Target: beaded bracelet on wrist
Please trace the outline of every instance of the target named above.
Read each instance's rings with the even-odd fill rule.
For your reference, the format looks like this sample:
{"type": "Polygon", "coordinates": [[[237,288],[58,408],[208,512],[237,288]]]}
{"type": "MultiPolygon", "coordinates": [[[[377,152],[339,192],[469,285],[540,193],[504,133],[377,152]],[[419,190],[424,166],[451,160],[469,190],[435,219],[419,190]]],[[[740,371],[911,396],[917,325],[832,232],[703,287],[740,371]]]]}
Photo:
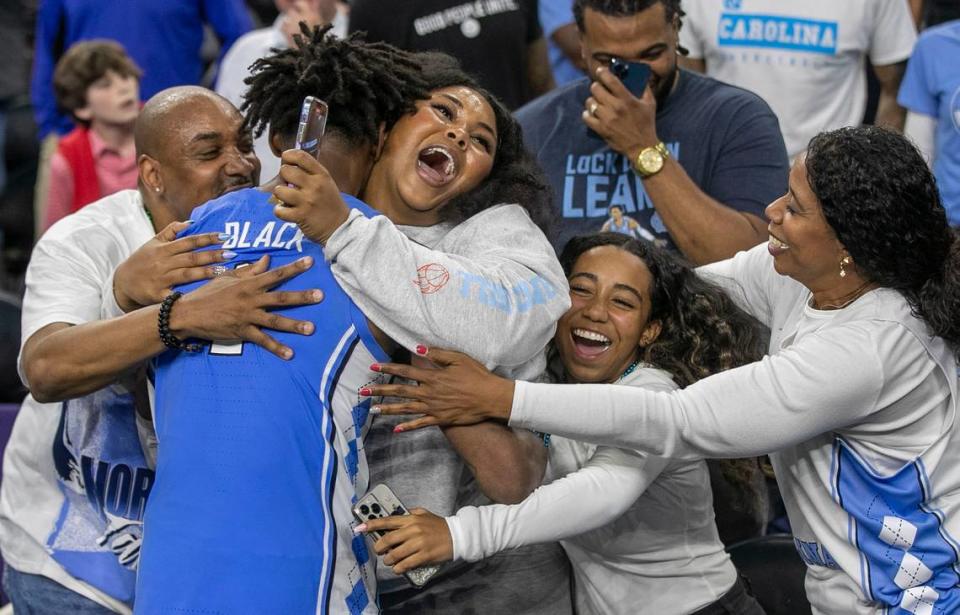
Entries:
{"type": "Polygon", "coordinates": [[[158,329],[160,339],[166,347],[173,349],[182,350],[188,352],[198,352],[202,349],[202,345],[198,343],[188,343],[181,340],[172,334],[169,327],[170,313],[173,305],[183,294],[178,291],[174,291],[167,296],[161,304],[158,317],[158,329]]]}

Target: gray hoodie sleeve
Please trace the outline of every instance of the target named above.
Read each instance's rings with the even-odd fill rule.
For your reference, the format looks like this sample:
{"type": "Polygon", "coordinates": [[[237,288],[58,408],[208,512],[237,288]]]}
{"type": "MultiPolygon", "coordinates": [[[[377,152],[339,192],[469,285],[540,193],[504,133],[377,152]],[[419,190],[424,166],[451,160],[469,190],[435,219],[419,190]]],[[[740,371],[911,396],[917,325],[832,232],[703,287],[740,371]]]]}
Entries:
{"type": "Polygon", "coordinates": [[[418,344],[454,349],[471,355],[491,368],[518,366],[537,356],[554,334],[556,320],[570,307],[566,279],[550,243],[522,208],[516,205],[499,205],[483,211],[453,227],[429,227],[424,229],[404,228],[417,238],[412,240],[382,215],[368,219],[355,210],[325,245],[325,255],[338,282],[371,321],[399,344],[411,350],[418,344]]]}

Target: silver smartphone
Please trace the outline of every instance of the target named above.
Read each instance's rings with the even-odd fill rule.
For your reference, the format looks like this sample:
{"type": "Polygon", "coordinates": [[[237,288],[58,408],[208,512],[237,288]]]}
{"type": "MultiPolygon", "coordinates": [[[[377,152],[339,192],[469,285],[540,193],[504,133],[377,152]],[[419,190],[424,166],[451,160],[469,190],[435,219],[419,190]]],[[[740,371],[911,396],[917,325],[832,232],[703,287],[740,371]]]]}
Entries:
{"type": "MultiPolygon", "coordinates": [[[[372,519],[398,515],[405,515],[410,514],[396,495],[385,484],[378,484],[365,495],[357,501],[352,510],[355,517],[362,523],[372,519]]],[[[424,586],[440,569],[440,565],[427,565],[408,571],[404,575],[413,585],[419,588],[424,586]]],[[[386,532],[375,531],[370,533],[378,539],[382,537],[386,532]]]]}
{"type": "Polygon", "coordinates": [[[302,104],[294,148],[303,150],[318,159],[320,146],[325,130],[328,113],[328,106],[324,101],[312,96],[306,96],[302,104]]]}

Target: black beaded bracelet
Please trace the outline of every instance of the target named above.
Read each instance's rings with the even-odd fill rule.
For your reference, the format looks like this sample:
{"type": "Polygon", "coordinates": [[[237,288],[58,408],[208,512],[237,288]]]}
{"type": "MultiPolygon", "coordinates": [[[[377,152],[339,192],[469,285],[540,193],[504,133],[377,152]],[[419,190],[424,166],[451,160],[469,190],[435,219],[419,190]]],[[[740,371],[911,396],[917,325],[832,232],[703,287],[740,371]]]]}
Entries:
{"type": "Polygon", "coordinates": [[[189,352],[198,352],[202,349],[202,345],[197,343],[187,343],[181,340],[172,334],[169,327],[170,313],[173,305],[183,294],[178,291],[174,291],[167,296],[162,302],[160,308],[158,318],[158,329],[160,339],[166,347],[173,349],[182,350],[189,352]]]}

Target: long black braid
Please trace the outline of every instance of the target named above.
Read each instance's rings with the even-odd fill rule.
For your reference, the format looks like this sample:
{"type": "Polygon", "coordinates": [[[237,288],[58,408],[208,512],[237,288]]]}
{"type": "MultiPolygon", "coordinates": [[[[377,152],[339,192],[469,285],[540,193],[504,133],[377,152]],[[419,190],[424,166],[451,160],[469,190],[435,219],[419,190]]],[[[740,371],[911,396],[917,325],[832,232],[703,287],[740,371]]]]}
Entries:
{"type": "Polygon", "coordinates": [[[301,21],[301,34],[294,36],[294,46],[288,49],[274,50],[272,55],[257,60],[251,67],[251,75],[244,80],[249,87],[242,106],[248,127],[258,136],[269,126],[278,135],[292,135],[296,132],[302,100],[308,95],[322,98],[329,106],[328,128],[336,129],[343,138],[354,144],[376,141],[381,121],[389,128],[401,115],[415,111],[415,101],[429,98],[429,92],[418,61],[410,54],[385,43],[364,41],[362,33],[355,33],[343,39],[327,36],[331,26],[309,28],[301,21]]]}

